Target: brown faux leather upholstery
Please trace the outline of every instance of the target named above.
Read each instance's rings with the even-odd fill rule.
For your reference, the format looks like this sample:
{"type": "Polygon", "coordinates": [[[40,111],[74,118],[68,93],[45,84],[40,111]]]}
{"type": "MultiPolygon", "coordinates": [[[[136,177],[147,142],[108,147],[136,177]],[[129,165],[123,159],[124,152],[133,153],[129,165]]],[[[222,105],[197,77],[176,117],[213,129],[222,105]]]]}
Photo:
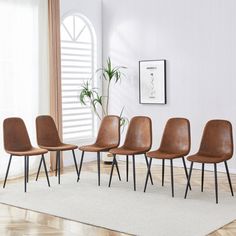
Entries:
{"type": "Polygon", "coordinates": [[[120,119],[118,116],[110,115],[105,117],[104,117],[101,123],[98,134],[97,138],[94,144],[79,147],[80,151],[91,152],[96,152],[107,151],[112,148],[114,148],[118,146],[120,141],[120,119]]]}
{"type": "Polygon", "coordinates": [[[60,151],[73,150],[77,148],[77,146],[75,145],[62,143],[59,137],[57,129],[54,121],[52,117],[50,116],[44,115],[42,116],[38,116],[36,119],[37,140],[39,146],[50,151],[60,151]]]}
{"type": "MultiPolygon", "coordinates": [[[[58,175],[58,184],[60,184],[60,179],[61,159],[61,151],[65,151],[70,150],[72,151],[75,167],[78,176],[79,176],[77,164],[76,159],[75,152],[74,150],[78,148],[76,145],[70,144],[66,144],[62,142],[61,141],[54,121],[52,117],[47,115],[42,115],[44,116],[38,116],[36,119],[37,140],[39,146],[48,150],[49,151],[56,151],[56,175],[58,175]]],[[[36,179],[37,181],[39,174],[41,166],[40,164],[37,174],[36,179]]]]}
{"type": "Polygon", "coordinates": [[[46,151],[48,150],[33,147],[31,144],[27,130],[23,120],[21,118],[13,117],[14,118],[9,118],[5,119],[3,124],[4,142],[4,147],[7,153],[8,153],[15,156],[29,156],[40,155],[48,152],[46,151]]]}
{"type": "Polygon", "coordinates": [[[225,120],[210,120],[206,125],[204,129],[203,136],[202,138],[200,147],[198,152],[194,155],[187,157],[188,160],[192,162],[205,163],[217,163],[225,161],[231,158],[233,154],[233,145],[232,126],[230,122],[225,120]]]}
{"type": "MultiPolygon", "coordinates": [[[[184,118],[172,118],[167,121],[164,131],[159,149],[149,152],[146,154],[150,159],[144,190],[145,193],[147,185],[148,179],[151,172],[151,168],[152,158],[162,159],[162,186],[164,186],[164,175],[165,163],[165,159],[170,159],[171,181],[172,193],[172,197],[174,197],[174,187],[173,164],[173,159],[178,158],[182,158],[186,176],[188,179],[188,175],[186,166],[184,156],[188,154],[190,150],[190,124],[188,120],[184,118]]],[[[189,186],[190,190],[191,188],[190,184],[189,186]]]]}
{"type": "MultiPolygon", "coordinates": [[[[194,161],[202,164],[201,190],[203,193],[204,179],[204,168],[205,164],[214,164],[215,190],[216,204],[218,204],[218,192],[217,163],[224,162],[228,179],[229,185],[231,192],[232,196],[234,196],[233,189],[228,168],[227,161],[232,157],[233,153],[233,145],[232,126],[230,122],[226,120],[211,120],[206,123],[204,130],[199,150],[196,154],[186,158],[191,162],[187,186],[190,184],[191,175],[193,167],[194,161]]],[[[188,187],[186,187],[185,194],[185,199],[187,197],[188,187]]]]}
{"type": "Polygon", "coordinates": [[[124,143],[122,147],[118,148],[114,148],[110,150],[108,151],[113,154],[126,155],[130,155],[143,154],[150,150],[152,143],[152,125],[151,120],[149,117],[141,116],[136,116],[131,119],[126,136],[125,142],[124,143]]]}
{"type": "Polygon", "coordinates": [[[188,120],[184,118],[172,118],[170,119],[169,119],[165,127],[160,147],[156,151],[152,151],[147,153],[147,156],[151,158],[164,159],[172,159],[187,156],[190,150],[190,124],[188,120]]]}

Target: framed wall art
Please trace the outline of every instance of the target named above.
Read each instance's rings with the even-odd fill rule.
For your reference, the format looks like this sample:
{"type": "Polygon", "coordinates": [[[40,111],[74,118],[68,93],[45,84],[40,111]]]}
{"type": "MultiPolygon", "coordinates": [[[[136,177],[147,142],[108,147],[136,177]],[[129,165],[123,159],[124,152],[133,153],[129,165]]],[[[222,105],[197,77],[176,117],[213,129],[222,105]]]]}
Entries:
{"type": "Polygon", "coordinates": [[[139,102],[142,104],[166,104],[166,60],[141,60],[143,61],[139,61],[139,102]]]}

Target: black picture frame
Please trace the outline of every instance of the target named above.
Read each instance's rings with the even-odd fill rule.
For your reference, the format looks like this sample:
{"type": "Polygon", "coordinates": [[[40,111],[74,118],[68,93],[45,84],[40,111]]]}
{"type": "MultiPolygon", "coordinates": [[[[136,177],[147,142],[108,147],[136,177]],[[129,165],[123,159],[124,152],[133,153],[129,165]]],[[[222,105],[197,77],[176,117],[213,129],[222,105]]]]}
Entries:
{"type": "MultiPolygon", "coordinates": [[[[167,100],[166,81],[166,60],[164,59],[158,59],[156,60],[140,60],[139,63],[139,104],[158,104],[163,105],[167,104],[167,100]],[[156,63],[156,70],[158,66],[163,68],[160,68],[161,70],[161,74],[159,77],[161,88],[156,88],[161,90],[161,97],[157,98],[153,95],[148,98],[143,89],[143,84],[148,82],[146,82],[142,80],[147,80],[147,78],[142,78],[145,76],[145,72],[143,66],[145,66],[147,71],[152,69],[153,68],[154,70],[155,61],[156,63]]],[[[151,94],[153,92],[154,88],[158,86],[158,80],[154,86],[154,82],[153,84],[154,79],[152,79],[152,82],[148,81],[152,84],[152,90],[151,94]]],[[[147,88],[146,91],[147,93],[147,88]]]]}

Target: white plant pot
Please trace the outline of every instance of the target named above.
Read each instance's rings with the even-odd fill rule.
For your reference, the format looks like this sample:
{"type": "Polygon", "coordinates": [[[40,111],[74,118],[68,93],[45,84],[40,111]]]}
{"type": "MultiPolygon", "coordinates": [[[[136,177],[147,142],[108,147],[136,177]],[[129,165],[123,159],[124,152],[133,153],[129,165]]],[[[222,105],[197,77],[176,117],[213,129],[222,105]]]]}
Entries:
{"type": "Polygon", "coordinates": [[[112,154],[108,152],[104,152],[103,154],[102,152],[102,159],[105,164],[112,164],[113,160],[113,155],[112,154]]]}

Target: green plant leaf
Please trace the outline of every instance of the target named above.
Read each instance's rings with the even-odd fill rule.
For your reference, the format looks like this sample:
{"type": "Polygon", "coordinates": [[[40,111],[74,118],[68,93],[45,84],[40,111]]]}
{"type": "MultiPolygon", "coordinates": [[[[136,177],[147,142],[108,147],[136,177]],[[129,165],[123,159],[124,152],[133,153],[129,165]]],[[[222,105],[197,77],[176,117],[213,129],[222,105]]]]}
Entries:
{"type": "MultiPolygon", "coordinates": [[[[108,57],[105,66],[104,66],[96,70],[96,73],[100,73],[100,78],[105,80],[108,82],[106,96],[100,96],[98,92],[98,88],[94,88],[92,85],[92,79],[85,82],[81,87],[81,89],[79,95],[79,99],[82,105],[90,105],[97,116],[98,116],[100,120],[101,118],[97,110],[99,106],[102,108],[102,114],[104,115],[108,115],[109,100],[110,92],[110,86],[112,81],[114,81],[115,85],[119,80],[121,82],[122,77],[126,77],[122,70],[127,68],[123,66],[114,66],[113,68],[112,62],[110,57],[108,57]]],[[[127,117],[123,117],[123,112],[124,108],[123,108],[120,115],[121,119],[121,126],[124,128],[128,121],[127,117]]]]}

